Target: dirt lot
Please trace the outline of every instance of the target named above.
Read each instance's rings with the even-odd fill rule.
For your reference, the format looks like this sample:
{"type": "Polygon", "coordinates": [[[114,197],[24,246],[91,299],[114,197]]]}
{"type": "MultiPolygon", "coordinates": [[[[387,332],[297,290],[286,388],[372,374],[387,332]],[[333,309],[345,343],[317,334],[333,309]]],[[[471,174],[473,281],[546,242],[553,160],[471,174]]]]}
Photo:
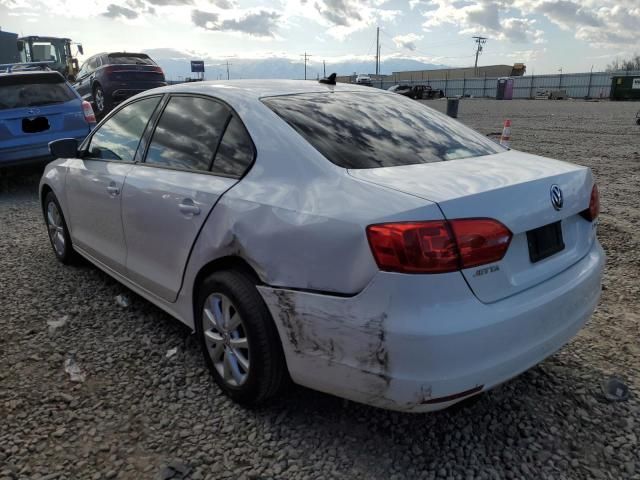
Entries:
{"type": "MultiPolygon", "coordinates": [[[[503,118],[513,119],[513,148],[588,165],[593,169],[600,187],[602,207],[599,236],[609,257],[601,305],[584,331],[562,351],[520,377],[480,397],[478,401],[449,411],[426,415],[407,415],[378,410],[296,387],[286,397],[259,411],[245,411],[222,396],[206,371],[191,332],[142,299],[133,295],[129,308],[117,306],[115,296],[127,290],[90,265],[68,268],[56,262],[48,243],[37,200],[38,172],[19,170],[0,199],[0,479],[36,479],[169,478],[165,465],[181,461],[192,468],[188,478],[362,479],[496,479],[507,478],[572,479],[577,478],[640,479],[640,412],[638,398],[640,391],[640,281],[640,127],[633,122],[638,103],[463,100],[459,119],[485,133],[500,132],[503,118]],[[612,404],[603,398],[600,383],[611,374],[620,375],[631,387],[630,400],[612,404]],[[87,376],[84,383],[71,383],[62,365],[72,353],[87,376]],[[67,317],[67,324],[50,332],[46,322],[67,317]],[[177,346],[177,355],[166,359],[166,351],[177,346]]],[[[428,104],[444,110],[444,101],[432,101],[428,104]]]]}

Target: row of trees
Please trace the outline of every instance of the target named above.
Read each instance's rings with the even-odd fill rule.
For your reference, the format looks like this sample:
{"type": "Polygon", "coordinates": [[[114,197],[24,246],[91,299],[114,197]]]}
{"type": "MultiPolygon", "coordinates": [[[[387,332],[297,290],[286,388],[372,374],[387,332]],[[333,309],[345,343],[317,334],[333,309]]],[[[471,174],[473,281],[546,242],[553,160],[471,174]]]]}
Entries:
{"type": "Polygon", "coordinates": [[[617,58],[612,62],[607,65],[607,72],[613,72],[623,70],[627,71],[632,70],[640,70],[640,55],[636,53],[630,58],[621,60],[617,58]]]}

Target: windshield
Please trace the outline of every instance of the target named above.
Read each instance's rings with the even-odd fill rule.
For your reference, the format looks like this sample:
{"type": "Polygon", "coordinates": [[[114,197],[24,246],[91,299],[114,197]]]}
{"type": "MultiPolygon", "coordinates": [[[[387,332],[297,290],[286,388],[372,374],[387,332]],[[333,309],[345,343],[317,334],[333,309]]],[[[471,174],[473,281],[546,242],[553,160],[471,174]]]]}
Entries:
{"type": "Polygon", "coordinates": [[[52,75],[48,74],[40,75],[17,75],[0,78],[0,110],[28,107],[41,106],[59,103],[63,103],[76,98],[71,90],[59,75],[52,75]]]}
{"type": "Polygon", "coordinates": [[[110,64],[125,64],[152,65],[156,65],[148,56],[141,54],[128,54],[122,53],[120,54],[108,54],[110,64]]]}
{"type": "Polygon", "coordinates": [[[462,124],[420,103],[402,96],[378,93],[334,92],[271,97],[262,100],[266,105],[288,123],[330,161],[341,167],[354,169],[384,167],[437,162],[493,154],[503,152],[504,148],[462,124]]]}

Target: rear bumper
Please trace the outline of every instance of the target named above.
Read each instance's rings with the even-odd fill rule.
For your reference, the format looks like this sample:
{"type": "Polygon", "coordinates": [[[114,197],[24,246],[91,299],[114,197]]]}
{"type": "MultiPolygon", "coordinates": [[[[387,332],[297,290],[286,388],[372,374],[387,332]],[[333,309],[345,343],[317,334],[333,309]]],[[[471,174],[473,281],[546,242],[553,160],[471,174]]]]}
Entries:
{"type": "Polygon", "coordinates": [[[344,298],[265,287],[259,287],[280,332],[289,370],[294,381],[305,386],[374,406],[403,411],[422,412],[446,408],[469,395],[489,389],[527,370],[558,350],[576,334],[589,318],[598,303],[605,256],[597,240],[587,255],[573,266],[539,285],[495,303],[485,304],[474,298],[460,273],[417,276],[379,272],[363,292],[354,297],[344,298]]]}
{"type": "Polygon", "coordinates": [[[48,143],[57,139],[66,138],[76,138],[79,142],[83,141],[90,131],[89,127],[86,129],[67,132],[61,132],[57,135],[49,138],[45,141],[40,140],[36,143],[26,144],[15,146],[5,147],[0,144],[0,167],[41,163],[45,163],[53,158],[49,153],[48,143]]]}
{"type": "Polygon", "coordinates": [[[109,93],[112,103],[116,104],[121,102],[133,96],[151,89],[162,87],[168,84],[165,82],[150,82],[148,83],[139,84],[133,85],[128,85],[121,88],[116,87],[109,93]]]}

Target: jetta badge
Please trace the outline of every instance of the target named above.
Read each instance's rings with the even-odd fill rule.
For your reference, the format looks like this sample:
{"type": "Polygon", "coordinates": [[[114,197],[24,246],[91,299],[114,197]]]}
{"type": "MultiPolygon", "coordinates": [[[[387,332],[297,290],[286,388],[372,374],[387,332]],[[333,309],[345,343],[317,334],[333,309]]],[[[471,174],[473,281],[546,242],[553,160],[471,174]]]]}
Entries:
{"type": "Polygon", "coordinates": [[[555,184],[551,186],[550,193],[551,202],[554,208],[554,209],[558,211],[562,209],[563,205],[563,195],[562,191],[558,185],[555,184]]]}

